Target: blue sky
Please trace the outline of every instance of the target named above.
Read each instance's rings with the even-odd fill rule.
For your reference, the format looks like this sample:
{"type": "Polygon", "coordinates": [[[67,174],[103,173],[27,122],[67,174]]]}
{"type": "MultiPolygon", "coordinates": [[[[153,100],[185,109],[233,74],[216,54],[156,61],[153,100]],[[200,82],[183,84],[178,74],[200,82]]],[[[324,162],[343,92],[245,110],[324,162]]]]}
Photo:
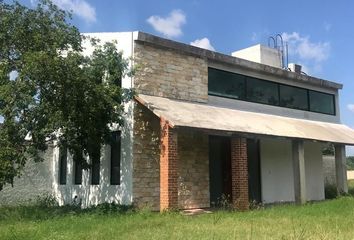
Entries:
{"type": "MultiPolygon", "coordinates": [[[[125,31],[139,30],[186,43],[192,43],[196,45],[228,54],[234,51],[259,43],[267,44],[268,37],[280,33],[289,43],[289,61],[303,64],[303,69],[307,74],[345,84],[344,88],[340,93],[340,110],[343,123],[354,128],[354,19],[353,11],[354,2],[348,1],[313,0],[281,1],[270,0],[266,1],[236,1],[164,0],[141,1],[133,0],[53,0],[56,4],[62,8],[73,11],[73,22],[82,32],[125,31]]],[[[23,0],[19,2],[29,5],[37,0],[23,0]]],[[[354,155],[354,150],[348,151],[354,155]]]]}

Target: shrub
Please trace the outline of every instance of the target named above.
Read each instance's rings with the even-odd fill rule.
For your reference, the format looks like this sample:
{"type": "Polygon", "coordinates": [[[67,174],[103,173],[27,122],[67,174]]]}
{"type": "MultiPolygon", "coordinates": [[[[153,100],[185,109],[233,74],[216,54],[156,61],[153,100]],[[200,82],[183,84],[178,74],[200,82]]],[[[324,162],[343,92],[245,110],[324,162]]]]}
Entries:
{"type": "Polygon", "coordinates": [[[336,185],[328,183],[326,183],[325,186],[325,199],[334,199],[338,196],[337,191],[336,185]]]}

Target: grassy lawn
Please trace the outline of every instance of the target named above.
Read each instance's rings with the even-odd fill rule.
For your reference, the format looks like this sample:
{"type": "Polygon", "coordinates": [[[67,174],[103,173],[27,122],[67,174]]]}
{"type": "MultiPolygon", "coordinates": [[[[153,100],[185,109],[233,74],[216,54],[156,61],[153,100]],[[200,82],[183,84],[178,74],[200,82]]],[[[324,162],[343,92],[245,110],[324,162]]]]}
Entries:
{"type": "Polygon", "coordinates": [[[28,207],[6,208],[0,209],[0,239],[111,239],[247,239],[353,239],[354,233],[354,197],[343,197],[318,203],[308,204],[304,206],[280,206],[247,212],[217,212],[195,216],[184,216],[178,213],[168,213],[162,214],[145,211],[137,212],[116,213],[99,211],[92,211],[82,212],[67,210],[60,208],[48,208],[28,207]]]}

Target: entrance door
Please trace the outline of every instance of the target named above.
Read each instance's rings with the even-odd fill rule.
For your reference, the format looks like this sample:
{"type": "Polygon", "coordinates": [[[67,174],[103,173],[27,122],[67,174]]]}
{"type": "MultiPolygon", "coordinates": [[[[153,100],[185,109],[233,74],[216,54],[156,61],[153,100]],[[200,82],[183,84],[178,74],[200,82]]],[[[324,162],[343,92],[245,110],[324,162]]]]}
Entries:
{"type": "Polygon", "coordinates": [[[261,189],[260,168],[260,161],[259,140],[249,139],[247,141],[248,168],[249,190],[249,197],[250,201],[262,202],[261,201],[261,189]]]}
{"type": "Polygon", "coordinates": [[[210,202],[212,206],[218,205],[220,202],[222,196],[226,196],[227,198],[231,200],[232,189],[231,168],[231,147],[230,138],[226,137],[216,136],[209,136],[209,159],[210,193],[210,202]]]}

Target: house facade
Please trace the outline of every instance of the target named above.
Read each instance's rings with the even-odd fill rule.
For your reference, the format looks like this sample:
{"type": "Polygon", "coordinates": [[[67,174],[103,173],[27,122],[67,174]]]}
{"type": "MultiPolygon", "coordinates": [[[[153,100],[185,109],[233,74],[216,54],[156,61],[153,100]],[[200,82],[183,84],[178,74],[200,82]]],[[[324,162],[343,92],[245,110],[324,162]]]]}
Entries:
{"type": "MultiPolygon", "coordinates": [[[[122,87],[136,89],[137,95],[134,100],[126,104],[126,121],[123,127],[114,131],[116,142],[111,146],[103,146],[101,162],[90,171],[82,171],[72,160],[71,156],[54,146],[45,162],[50,170],[40,178],[47,179],[45,191],[55,196],[61,205],[79,201],[83,207],[104,202],[116,202],[150,207],[154,210],[204,208],[215,206],[223,199],[229,199],[241,209],[247,209],[250,201],[266,203],[289,202],[302,203],[324,199],[324,181],[322,161],[322,150],[324,142],[335,144],[336,182],[339,193],[347,191],[345,156],[345,145],[354,145],[354,131],[340,123],[338,91],[342,88],[341,84],[282,69],[276,51],[261,46],[227,55],[203,49],[140,32],[96,33],[88,35],[107,41],[117,40],[118,47],[138,70],[134,77],[125,77],[122,82],[122,87]]],[[[0,202],[11,202],[11,191],[18,191],[8,187],[1,193],[0,202]]],[[[87,43],[85,55],[93,51],[87,43]]]]}

